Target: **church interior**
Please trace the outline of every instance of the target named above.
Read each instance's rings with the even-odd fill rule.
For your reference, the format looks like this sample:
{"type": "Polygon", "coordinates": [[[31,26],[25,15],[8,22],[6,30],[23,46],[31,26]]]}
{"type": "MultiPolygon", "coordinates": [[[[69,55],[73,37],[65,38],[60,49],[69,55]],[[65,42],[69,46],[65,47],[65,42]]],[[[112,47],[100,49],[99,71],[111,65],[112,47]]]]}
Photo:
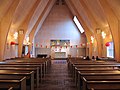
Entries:
{"type": "Polygon", "coordinates": [[[120,31],[120,0],[0,0],[0,90],[120,90],[120,35],[119,37],[120,31]]]}

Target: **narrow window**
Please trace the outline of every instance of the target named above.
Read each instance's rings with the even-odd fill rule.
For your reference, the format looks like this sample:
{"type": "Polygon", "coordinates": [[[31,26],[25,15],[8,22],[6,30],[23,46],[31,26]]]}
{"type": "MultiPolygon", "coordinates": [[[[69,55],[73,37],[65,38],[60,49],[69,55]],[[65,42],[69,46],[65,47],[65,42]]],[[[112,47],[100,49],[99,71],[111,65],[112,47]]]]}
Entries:
{"type": "Polygon", "coordinates": [[[110,46],[107,47],[107,57],[109,57],[114,58],[114,46],[113,42],[109,42],[110,46]]]}
{"type": "Polygon", "coordinates": [[[80,31],[82,34],[84,31],[84,30],[81,25],[76,16],[74,16],[73,20],[80,31]]]}

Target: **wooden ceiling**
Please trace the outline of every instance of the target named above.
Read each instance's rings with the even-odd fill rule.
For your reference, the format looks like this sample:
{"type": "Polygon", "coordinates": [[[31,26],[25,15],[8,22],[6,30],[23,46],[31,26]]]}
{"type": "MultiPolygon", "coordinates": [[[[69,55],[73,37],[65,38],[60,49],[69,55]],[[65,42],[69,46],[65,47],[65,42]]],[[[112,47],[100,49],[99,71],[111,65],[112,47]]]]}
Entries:
{"type": "MultiPolygon", "coordinates": [[[[41,14],[45,13],[43,14],[50,12],[49,6],[50,7],[53,6],[55,2],[59,4],[59,2],[63,3],[64,4],[66,3],[73,15],[76,15],[79,19],[81,23],[86,25],[89,29],[90,31],[94,32],[95,28],[101,28],[101,29],[109,26],[109,22],[107,21],[104,9],[102,6],[100,1],[103,1],[101,0],[56,0],[58,1],[54,0],[0,0],[0,21],[2,21],[2,18],[9,12],[10,8],[15,7],[15,9],[12,16],[12,20],[10,24],[9,31],[15,32],[14,31],[18,30],[18,28],[22,28],[23,29],[25,28],[21,27],[25,20],[27,23],[27,34],[29,35],[33,28],[36,24],[39,21],[40,24],[41,20],[38,20],[41,16],[41,18],[45,16],[41,14]],[[18,2],[17,6],[12,3],[18,2]],[[45,10],[45,9],[49,9],[49,10],[45,10]],[[28,20],[27,21],[26,19],[30,19],[28,20]]],[[[116,15],[119,20],[120,18],[120,0],[103,0],[107,2],[106,7],[108,7],[112,9],[114,14],[116,15]]],[[[40,26],[42,25],[38,24],[37,28],[38,26],[40,29],[40,26]]]]}

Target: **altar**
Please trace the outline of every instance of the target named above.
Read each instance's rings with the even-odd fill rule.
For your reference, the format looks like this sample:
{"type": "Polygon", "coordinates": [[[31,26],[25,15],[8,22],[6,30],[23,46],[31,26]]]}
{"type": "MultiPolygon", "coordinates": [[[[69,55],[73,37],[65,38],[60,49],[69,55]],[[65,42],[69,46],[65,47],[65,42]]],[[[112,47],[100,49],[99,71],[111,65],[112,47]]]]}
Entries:
{"type": "Polygon", "coordinates": [[[66,52],[55,52],[55,57],[53,58],[66,58],[66,52]]]}

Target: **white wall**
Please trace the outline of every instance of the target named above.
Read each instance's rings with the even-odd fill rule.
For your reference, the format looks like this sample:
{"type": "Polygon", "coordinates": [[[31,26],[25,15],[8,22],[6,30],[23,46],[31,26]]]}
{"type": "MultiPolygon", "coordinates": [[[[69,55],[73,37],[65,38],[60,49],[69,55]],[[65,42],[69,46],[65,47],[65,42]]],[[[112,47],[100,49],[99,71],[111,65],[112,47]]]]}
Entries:
{"type": "Polygon", "coordinates": [[[7,44],[6,47],[6,52],[4,56],[4,59],[8,59],[18,57],[18,45],[13,45],[7,44]]]}
{"type": "Polygon", "coordinates": [[[66,5],[54,5],[54,6],[51,11],[50,13],[43,24],[41,28],[38,32],[35,37],[35,43],[37,43],[39,45],[38,48],[41,44],[44,48],[47,44],[48,47],[50,47],[50,40],[70,40],[70,45],[76,45],[80,46],[80,43],[85,43],[86,41],[86,37],[84,37],[85,35],[80,34],[80,33],[73,21],[73,17],[71,13],[66,5]]]}
{"type": "Polygon", "coordinates": [[[35,55],[37,58],[37,54],[48,54],[48,56],[49,56],[51,52],[50,48],[35,48],[35,55]]]}

